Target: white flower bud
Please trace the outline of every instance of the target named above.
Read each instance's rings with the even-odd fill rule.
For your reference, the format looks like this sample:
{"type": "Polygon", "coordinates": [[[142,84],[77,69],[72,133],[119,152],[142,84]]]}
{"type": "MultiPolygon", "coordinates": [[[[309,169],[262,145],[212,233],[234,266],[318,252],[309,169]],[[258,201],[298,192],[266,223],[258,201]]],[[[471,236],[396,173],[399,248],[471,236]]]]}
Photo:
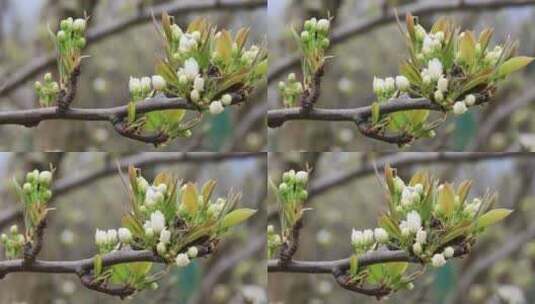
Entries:
{"type": "Polygon", "coordinates": [[[389,238],[388,234],[385,229],[381,228],[375,228],[374,230],[374,234],[375,240],[379,243],[384,243],[388,242],[389,238]]]}
{"type": "Polygon", "coordinates": [[[296,75],[295,73],[291,73],[288,75],[288,79],[291,83],[292,82],[296,80],[296,75]]]}
{"type": "Polygon", "coordinates": [[[449,246],[444,249],[443,254],[445,258],[452,258],[454,255],[454,249],[450,246],[449,246]]]}
{"type": "Polygon", "coordinates": [[[155,75],[153,76],[152,77],[152,85],[156,91],[161,91],[165,89],[167,84],[166,83],[165,79],[161,76],[159,75],[155,75]]]}
{"type": "Polygon", "coordinates": [[[145,227],[144,229],[145,235],[146,237],[151,238],[154,236],[154,232],[153,228],[149,227],[145,227]]]}
{"type": "Polygon", "coordinates": [[[431,77],[432,80],[438,80],[443,74],[443,66],[440,60],[436,58],[434,58],[428,62],[428,69],[427,67],[428,72],[431,77]]]}
{"type": "Polygon", "coordinates": [[[372,230],[371,229],[367,229],[363,231],[363,241],[365,245],[370,245],[374,243],[374,235],[372,230]]]}
{"type": "Polygon", "coordinates": [[[146,92],[151,91],[152,88],[151,87],[152,82],[150,77],[142,77],[140,81],[141,87],[142,90],[146,92]]]}
{"type": "Polygon", "coordinates": [[[197,257],[198,253],[198,248],[194,246],[191,247],[190,246],[187,252],[187,254],[189,258],[193,258],[197,257]]]}
{"type": "Polygon", "coordinates": [[[363,236],[362,232],[354,229],[352,230],[351,239],[351,243],[355,246],[361,246],[363,243],[363,236]]]}
{"type": "Polygon", "coordinates": [[[97,229],[95,233],[95,243],[97,246],[101,246],[105,244],[107,241],[107,235],[105,231],[103,230],[97,229]]]}
{"type": "Polygon", "coordinates": [[[422,251],[423,251],[422,246],[420,243],[417,242],[413,244],[412,249],[413,253],[418,256],[421,255],[422,251]]]}
{"type": "Polygon", "coordinates": [[[199,66],[195,58],[190,58],[186,60],[184,64],[184,72],[186,76],[189,80],[194,80],[199,74],[199,66]]]}
{"type": "Polygon", "coordinates": [[[298,183],[299,183],[303,185],[307,184],[308,180],[308,172],[304,171],[298,171],[295,176],[297,184],[298,183]]]}
{"type": "Polygon", "coordinates": [[[138,78],[130,77],[129,84],[129,92],[132,94],[134,94],[140,91],[141,91],[141,83],[139,79],[138,78]]]}
{"type": "Polygon", "coordinates": [[[165,229],[161,231],[160,236],[160,242],[164,243],[165,244],[169,243],[171,239],[171,232],[169,230],[165,229]]]}
{"type": "Polygon", "coordinates": [[[117,231],[113,229],[111,229],[107,231],[107,244],[113,245],[117,243],[118,242],[118,238],[117,231]]]}
{"type": "Polygon", "coordinates": [[[408,79],[404,76],[397,76],[395,80],[396,86],[400,91],[405,91],[409,89],[410,85],[410,83],[408,79]]]}
{"type": "Polygon", "coordinates": [[[39,183],[43,185],[49,185],[52,179],[52,173],[49,171],[41,171],[39,175],[39,183]]]}
{"type": "Polygon", "coordinates": [[[230,94],[226,94],[222,96],[221,100],[223,104],[223,105],[227,106],[231,105],[232,101],[232,96],[230,94]]]}
{"type": "Polygon", "coordinates": [[[417,233],[421,228],[421,218],[419,214],[415,211],[413,210],[407,214],[407,228],[409,228],[410,232],[415,233],[417,233]]]}
{"type": "Polygon", "coordinates": [[[224,108],[221,102],[219,101],[214,101],[210,104],[209,109],[210,113],[213,115],[217,115],[221,114],[224,110],[224,108]]]}
{"type": "Polygon", "coordinates": [[[446,263],[446,261],[444,255],[440,254],[435,254],[432,258],[432,266],[437,268],[440,267],[444,266],[446,263]]]}
{"type": "Polygon", "coordinates": [[[301,38],[303,41],[307,41],[310,37],[310,35],[308,31],[303,31],[301,34],[301,38]]]}
{"type": "Polygon", "coordinates": [[[18,226],[16,225],[12,225],[10,228],[10,233],[13,234],[14,234],[18,233],[18,226]]]}
{"type": "Polygon", "coordinates": [[[476,97],[472,94],[468,94],[470,95],[466,95],[465,98],[464,103],[465,101],[466,106],[473,106],[476,102],[476,97]]]}
{"type": "Polygon", "coordinates": [[[137,184],[138,188],[144,192],[147,192],[148,187],[149,189],[149,184],[146,180],[146,179],[140,176],[141,177],[137,177],[137,184]]]}
{"type": "Polygon", "coordinates": [[[177,266],[180,267],[184,267],[188,265],[189,265],[190,261],[187,255],[188,254],[181,253],[177,255],[175,261],[177,266]]]}
{"type": "Polygon", "coordinates": [[[118,229],[118,234],[119,240],[123,243],[129,243],[132,239],[132,235],[129,229],[124,227],[118,229]]]}
{"type": "Polygon", "coordinates": [[[403,237],[408,237],[410,235],[410,231],[408,227],[405,227],[401,228],[401,233],[403,237]]]}
{"type": "Polygon", "coordinates": [[[184,85],[186,85],[188,83],[188,79],[186,75],[182,75],[178,76],[179,78],[179,84],[184,85]]]}
{"type": "Polygon", "coordinates": [[[425,244],[427,241],[427,232],[424,230],[419,230],[416,235],[416,242],[423,244],[425,244]]]}
{"type": "Polygon", "coordinates": [[[157,253],[160,255],[164,255],[166,253],[167,249],[166,244],[162,242],[159,242],[157,245],[156,250],[157,248],[157,253]]]}
{"type": "Polygon", "coordinates": [[[151,227],[155,233],[159,234],[161,231],[165,229],[165,219],[163,214],[158,210],[156,210],[156,211],[152,213],[150,217],[151,227]]]}
{"type": "Polygon", "coordinates": [[[437,89],[442,92],[447,92],[448,90],[448,81],[445,77],[442,77],[438,80],[437,85],[437,89]]]}
{"type": "Polygon", "coordinates": [[[24,183],[23,188],[24,193],[28,194],[32,192],[32,186],[31,184],[27,182],[28,183],[24,183]]]}
{"type": "Polygon", "coordinates": [[[205,81],[203,77],[197,76],[194,81],[194,89],[200,92],[202,92],[204,91],[205,81]]]}
{"type": "Polygon", "coordinates": [[[455,115],[460,115],[464,114],[467,110],[466,104],[462,101],[458,102],[456,102],[453,107],[453,111],[455,115]]]}
{"type": "Polygon", "coordinates": [[[86,27],[86,20],[81,18],[77,18],[79,19],[74,20],[73,24],[73,28],[74,30],[79,32],[82,33],[85,31],[86,27]]]}
{"type": "Polygon", "coordinates": [[[327,33],[329,31],[330,27],[330,21],[326,19],[320,19],[317,23],[317,30],[321,32],[327,33]]]}
{"type": "Polygon", "coordinates": [[[434,98],[436,102],[442,102],[444,100],[444,96],[442,92],[440,90],[436,90],[434,94],[434,98]]]}
{"type": "Polygon", "coordinates": [[[373,84],[373,90],[375,94],[379,95],[383,93],[385,89],[385,82],[384,80],[380,78],[374,77],[373,84]]]}

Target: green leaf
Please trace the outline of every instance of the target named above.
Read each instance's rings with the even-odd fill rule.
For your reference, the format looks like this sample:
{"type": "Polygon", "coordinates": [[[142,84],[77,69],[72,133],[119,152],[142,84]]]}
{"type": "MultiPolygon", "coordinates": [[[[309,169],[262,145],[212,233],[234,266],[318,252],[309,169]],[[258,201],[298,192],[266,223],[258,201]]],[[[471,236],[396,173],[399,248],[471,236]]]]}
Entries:
{"type": "Polygon", "coordinates": [[[353,276],[357,274],[358,270],[358,257],[356,255],[352,255],[350,258],[350,267],[349,272],[350,270],[350,274],[354,275],[353,276]]]}
{"type": "Polygon", "coordinates": [[[371,105],[372,121],[375,124],[379,121],[380,117],[380,106],[378,102],[375,102],[371,105]]]}
{"type": "Polygon", "coordinates": [[[197,212],[198,206],[198,192],[195,184],[191,183],[187,183],[182,191],[181,200],[181,204],[185,207],[189,214],[193,215],[197,212]]]}
{"type": "Polygon", "coordinates": [[[408,263],[406,262],[395,262],[391,263],[387,263],[383,265],[386,265],[384,266],[385,274],[388,274],[389,277],[396,277],[401,275],[406,271],[408,267],[408,263]]]}
{"type": "Polygon", "coordinates": [[[513,212],[513,210],[501,208],[497,208],[499,209],[494,209],[489,211],[481,216],[477,219],[477,227],[480,228],[484,228],[500,221],[507,217],[507,216],[513,212]]]}
{"type": "Polygon", "coordinates": [[[93,268],[95,276],[99,276],[101,274],[103,266],[102,263],[102,259],[101,255],[96,255],[94,258],[93,264],[93,268]]]}
{"type": "Polygon", "coordinates": [[[460,39],[460,45],[459,43],[460,52],[460,56],[461,60],[468,64],[468,66],[472,66],[475,60],[476,53],[475,49],[476,45],[475,39],[473,33],[469,31],[468,31],[464,33],[460,39]]]}
{"type": "Polygon", "coordinates": [[[129,123],[133,123],[135,121],[136,113],[136,107],[134,102],[129,102],[128,105],[128,121],[129,123]]]}
{"type": "Polygon", "coordinates": [[[220,229],[222,229],[223,230],[239,224],[243,222],[256,213],[257,211],[253,209],[245,208],[241,208],[243,209],[238,209],[234,210],[226,215],[225,216],[221,221],[220,225],[220,229]]]}
{"type": "Polygon", "coordinates": [[[443,185],[443,187],[439,190],[438,197],[438,202],[440,209],[446,217],[448,217],[453,213],[454,209],[455,198],[455,194],[451,185],[451,184],[447,183],[443,185]]]}
{"type": "Polygon", "coordinates": [[[501,65],[498,70],[498,77],[500,78],[505,77],[512,73],[525,67],[532,62],[535,58],[531,57],[521,56],[517,56],[519,57],[514,57],[508,60],[501,65]]]}
{"type": "Polygon", "coordinates": [[[468,180],[463,182],[459,185],[458,192],[459,200],[460,204],[463,204],[466,199],[471,188],[472,183],[473,182],[468,180]]]}
{"type": "Polygon", "coordinates": [[[216,182],[213,180],[209,180],[203,185],[202,190],[202,194],[204,201],[205,205],[208,202],[211,197],[216,185],[216,182]]]}

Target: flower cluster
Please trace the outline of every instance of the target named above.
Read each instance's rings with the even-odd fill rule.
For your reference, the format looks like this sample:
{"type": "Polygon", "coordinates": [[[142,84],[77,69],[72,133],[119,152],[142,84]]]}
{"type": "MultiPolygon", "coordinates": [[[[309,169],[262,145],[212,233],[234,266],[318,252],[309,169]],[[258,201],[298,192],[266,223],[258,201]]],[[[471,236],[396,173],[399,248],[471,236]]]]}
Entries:
{"type": "Polygon", "coordinates": [[[186,114],[184,110],[170,110],[153,112],[136,117],[134,103],[138,101],[153,97],[157,94],[163,94],[169,97],[180,97],[192,103],[201,111],[208,111],[213,115],[221,114],[227,106],[240,101],[248,95],[259,81],[264,78],[267,71],[267,54],[265,50],[255,45],[246,48],[249,30],[245,29],[239,30],[234,39],[228,31],[224,30],[218,31],[216,27],[201,19],[194,20],[185,31],[173,22],[173,18],[164,13],[162,17],[162,33],[165,43],[165,58],[156,65],[156,75],[151,77],[131,78],[129,82],[129,89],[131,97],[129,118],[129,122],[141,130],[162,132],[168,135],[169,139],[177,137],[190,137],[192,128],[200,122],[199,117],[183,122],[186,114]]]}
{"type": "Polygon", "coordinates": [[[11,226],[9,234],[2,234],[0,239],[5,248],[5,253],[8,258],[13,258],[20,257],[25,244],[33,239],[40,223],[44,220],[48,211],[47,204],[52,197],[51,184],[53,176],[53,170],[49,171],[42,171],[34,170],[26,174],[25,181],[22,186],[15,180],[13,181],[15,190],[23,207],[24,213],[25,234],[20,234],[17,225],[11,226]]]}
{"type": "Polygon", "coordinates": [[[5,256],[9,259],[13,259],[21,256],[23,251],[24,246],[26,242],[24,235],[19,232],[17,224],[10,227],[9,234],[2,233],[0,237],[0,243],[4,246],[5,250],[5,256]]]}
{"type": "Polygon", "coordinates": [[[304,22],[303,31],[299,34],[292,29],[294,37],[303,55],[302,65],[303,75],[303,84],[297,81],[294,73],[288,75],[288,82],[280,81],[279,88],[283,101],[284,106],[289,107],[295,106],[297,101],[305,92],[309,92],[315,86],[316,78],[321,77],[323,67],[327,58],[325,53],[330,44],[329,36],[330,24],[330,19],[320,19],[312,18],[304,22]]]}
{"type": "Polygon", "coordinates": [[[308,171],[301,171],[295,172],[294,170],[290,170],[282,174],[282,181],[279,185],[277,191],[278,199],[283,213],[281,226],[283,233],[283,240],[285,240],[291,230],[297,222],[297,221],[301,219],[304,209],[303,208],[304,203],[308,197],[307,187],[308,181],[308,171]]]}
{"type": "Polygon", "coordinates": [[[81,51],[86,45],[85,33],[87,24],[87,19],[79,18],[74,20],[72,17],[60,21],[60,28],[54,37],[58,53],[58,61],[59,83],[54,81],[50,73],[45,74],[43,84],[36,80],[34,87],[39,100],[39,104],[43,107],[51,106],[57,99],[59,92],[66,89],[69,85],[68,83],[71,77],[78,77],[72,75],[76,68],[79,67],[82,56],[81,51]]]}
{"type": "Polygon", "coordinates": [[[404,249],[419,257],[422,261],[429,262],[438,267],[444,264],[445,259],[453,257],[454,253],[453,247],[466,248],[475,241],[476,236],[487,226],[496,222],[507,216],[511,211],[504,209],[496,209],[485,212],[492,204],[495,196],[487,195],[483,198],[475,198],[470,201],[467,197],[470,190],[471,181],[462,182],[455,191],[452,184],[446,183],[442,184],[431,179],[425,173],[416,173],[408,185],[399,177],[395,175],[395,171],[387,166],[385,175],[387,181],[390,204],[390,212],[380,219],[381,226],[388,231],[393,237],[394,246],[404,249]]]}
{"type": "Polygon", "coordinates": [[[388,233],[382,228],[375,228],[374,230],[368,229],[361,231],[353,229],[351,236],[351,243],[357,255],[371,250],[377,249],[379,245],[388,243],[389,237],[388,233]]]}
{"type": "Polygon", "coordinates": [[[39,99],[39,103],[42,107],[46,107],[50,106],[55,102],[60,91],[60,87],[56,81],[54,81],[51,73],[46,73],[44,76],[44,83],[37,81],[35,82],[34,87],[37,95],[39,99]]]}
{"type": "Polygon", "coordinates": [[[274,229],[273,225],[268,225],[267,230],[267,251],[268,249],[267,255],[268,259],[272,258],[274,254],[282,244],[282,240],[280,235],[275,232],[275,227],[274,229]]]}
{"type": "MultiPolygon", "coordinates": [[[[255,210],[247,209],[240,209],[232,210],[239,199],[239,195],[230,195],[227,199],[219,198],[212,202],[211,196],[215,188],[215,182],[211,181],[207,182],[200,192],[195,184],[189,183],[181,186],[179,181],[173,176],[163,173],[156,176],[152,184],[140,175],[138,170],[131,167],[129,173],[131,196],[131,211],[123,217],[123,226],[117,230],[111,229],[106,231],[97,229],[95,235],[95,242],[101,255],[127,247],[150,250],[158,254],[168,264],[175,264],[180,267],[186,266],[202,252],[206,255],[215,246],[220,236],[234,226],[244,221],[254,214],[255,210]]],[[[145,275],[133,286],[137,289],[142,289],[150,286],[154,281],[152,276],[145,275]]],[[[131,267],[128,271],[132,272],[135,268],[135,264],[127,264],[120,267],[131,267]]],[[[108,268],[114,275],[117,271],[127,271],[113,267],[108,268]]]]}
{"type": "MultiPolygon", "coordinates": [[[[460,115],[466,112],[468,108],[488,101],[496,90],[498,82],[513,72],[523,68],[534,59],[527,57],[514,57],[515,43],[508,41],[491,49],[490,42],[492,34],[492,29],[484,29],[476,40],[475,33],[470,31],[460,32],[453,23],[444,18],[439,19],[429,32],[415,22],[415,18],[408,13],[407,20],[407,39],[410,56],[408,60],[401,65],[400,71],[401,75],[395,78],[374,79],[373,88],[379,104],[404,95],[411,97],[423,97],[441,106],[444,110],[451,111],[456,115],[460,115]]],[[[429,112],[420,110],[400,112],[385,116],[378,125],[385,125],[391,130],[404,132],[416,136],[429,136],[432,126],[426,124],[429,112]]]]}
{"type": "Polygon", "coordinates": [[[438,267],[445,265],[448,260],[459,254],[466,254],[478,235],[488,226],[505,218],[511,211],[504,209],[494,209],[486,212],[493,203],[494,196],[488,195],[482,198],[467,199],[470,188],[471,182],[467,181],[460,184],[456,191],[449,183],[441,184],[437,181],[420,172],[415,174],[407,185],[396,173],[388,165],[385,169],[385,177],[388,190],[389,212],[379,218],[379,227],[374,230],[368,229],[363,231],[353,230],[351,240],[355,253],[350,259],[350,266],[348,270],[351,284],[366,285],[380,285],[388,293],[403,289],[412,289],[412,282],[421,272],[406,274],[409,264],[405,262],[377,264],[359,268],[358,257],[367,252],[377,250],[403,250],[412,256],[416,257],[423,263],[438,267]]]}

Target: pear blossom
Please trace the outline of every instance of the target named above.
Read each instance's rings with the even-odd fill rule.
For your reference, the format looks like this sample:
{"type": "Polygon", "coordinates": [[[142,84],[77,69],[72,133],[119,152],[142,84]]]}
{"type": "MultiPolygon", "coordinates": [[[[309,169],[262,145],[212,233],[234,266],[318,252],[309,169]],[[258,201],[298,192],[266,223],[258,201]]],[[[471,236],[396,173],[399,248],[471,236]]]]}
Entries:
{"type": "Polygon", "coordinates": [[[162,76],[158,75],[154,75],[153,77],[152,75],[152,85],[154,89],[160,91],[166,88],[166,84],[167,85],[165,80],[162,76]]]}
{"type": "Polygon", "coordinates": [[[424,230],[419,230],[416,235],[416,242],[423,244],[425,244],[427,241],[427,232],[424,230]]]}
{"type": "Polygon", "coordinates": [[[43,171],[39,173],[39,178],[38,176],[39,183],[45,185],[49,185],[52,179],[52,173],[49,171],[43,171]]]}
{"type": "Polygon", "coordinates": [[[132,239],[132,235],[129,229],[123,227],[118,229],[118,234],[119,240],[123,243],[129,243],[132,239]]]}
{"type": "Polygon", "coordinates": [[[444,93],[448,91],[448,79],[444,78],[446,77],[442,77],[438,80],[437,84],[437,88],[439,91],[444,92],[444,93]]]}
{"type": "Polygon", "coordinates": [[[106,240],[107,238],[107,244],[114,244],[118,242],[117,231],[113,229],[111,229],[107,231],[106,240]]]}
{"type": "Polygon", "coordinates": [[[415,211],[413,210],[407,214],[407,228],[411,231],[409,232],[415,233],[419,231],[422,226],[421,218],[419,214],[415,211]]]}
{"type": "Polygon", "coordinates": [[[298,172],[297,172],[295,177],[297,182],[304,185],[305,184],[308,182],[308,172],[304,171],[300,171],[298,172]]]}
{"type": "Polygon", "coordinates": [[[160,242],[161,242],[165,244],[169,243],[171,238],[171,232],[169,230],[165,229],[163,229],[160,233],[160,239],[159,237],[160,242]]]}
{"type": "Polygon", "coordinates": [[[432,258],[432,266],[438,268],[444,266],[446,263],[446,259],[445,259],[444,255],[440,254],[434,254],[432,258]]]}
{"type": "Polygon", "coordinates": [[[216,115],[221,114],[224,110],[224,108],[221,102],[219,101],[215,101],[211,103],[209,107],[209,110],[212,115],[216,115]]]}
{"type": "Polygon", "coordinates": [[[467,110],[467,109],[466,105],[464,101],[459,101],[455,103],[453,107],[453,111],[455,115],[460,115],[464,114],[467,110]]]}
{"type": "Polygon", "coordinates": [[[390,77],[389,77],[385,79],[385,90],[390,91],[396,90],[395,89],[395,82],[394,78],[390,77]]]}
{"type": "Polygon", "coordinates": [[[135,93],[140,91],[141,89],[141,84],[140,79],[132,77],[130,77],[129,84],[129,89],[130,93],[134,94],[135,93]]]}
{"type": "Polygon", "coordinates": [[[443,74],[443,66],[440,60],[436,58],[434,58],[428,62],[428,66],[427,70],[432,80],[438,80],[443,74]]]}
{"type": "Polygon", "coordinates": [[[231,105],[232,101],[232,96],[229,94],[224,94],[221,99],[222,103],[226,106],[227,106],[231,105]]]}
{"type": "Polygon", "coordinates": [[[175,262],[178,267],[184,267],[188,265],[189,265],[190,261],[188,255],[183,253],[181,253],[176,256],[175,262]]]}
{"type": "Polygon", "coordinates": [[[363,235],[361,231],[353,229],[352,232],[351,237],[351,241],[354,246],[362,246],[363,244],[363,235]]]}
{"type": "Polygon", "coordinates": [[[410,88],[410,83],[408,79],[404,76],[397,76],[395,80],[396,86],[400,91],[405,91],[410,88]]]}
{"type": "Polygon", "coordinates": [[[140,81],[142,91],[149,92],[151,89],[152,82],[150,77],[142,77],[140,81]]]}
{"type": "Polygon", "coordinates": [[[380,78],[374,77],[373,84],[373,90],[375,93],[375,94],[379,95],[383,93],[385,89],[385,82],[384,80],[380,78]]]}
{"type": "Polygon", "coordinates": [[[197,76],[194,81],[194,89],[198,91],[199,92],[203,92],[205,87],[205,81],[203,77],[197,76]]]}
{"type": "Polygon", "coordinates": [[[98,229],[97,229],[95,233],[95,243],[97,246],[101,246],[107,243],[107,235],[106,231],[98,229]]]}
{"type": "Polygon", "coordinates": [[[326,19],[320,19],[317,23],[317,27],[318,31],[324,32],[325,33],[329,31],[330,25],[330,21],[326,19]]]}
{"type": "Polygon", "coordinates": [[[375,240],[379,243],[385,243],[387,242],[389,238],[388,234],[385,229],[381,228],[375,228],[374,230],[374,234],[375,240]]]}
{"type": "Polygon", "coordinates": [[[420,255],[423,251],[421,243],[417,242],[413,244],[412,249],[412,250],[415,255],[420,255]]]}
{"type": "Polygon", "coordinates": [[[199,74],[200,73],[199,66],[194,57],[187,59],[184,64],[184,75],[190,80],[194,80],[199,74]]]}
{"type": "Polygon", "coordinates": [[[374,234],[372,230],[371,229],[368,229],[364,230],[362,235],[363,237],[363,241],[365,245],[369,245],[373,244],[374,240],[374,234]]]}
{"type": "Polygon", "coordinates": [[[194,246],[188,248],[187,254],[189,258],[193,258],[197,257],[198,253],[198,248],[194,246]]]}
{"type": "Polygon", "coordinates": [[[453,257],[454,253],[454,249],[450,246],[449,246],[444,249],[443,254],[445,258],[449,258],[453,257]]]}
{"type": "Polygon", "coordinates": [[[467,107],[468,106],[472,106],[474,105],[476,101],[476,97],[472,94],[468,94],[470,95],[466,95],[464,101],[467,107]]]}
{"type": "Polygon", "coordinates": [[[165,229],[165,219],[163,214],[158,210],[156,210],[156,211],[152,213],[150,217],[151,227],[155,233],[159,234],[161,231],[165,229]]]}

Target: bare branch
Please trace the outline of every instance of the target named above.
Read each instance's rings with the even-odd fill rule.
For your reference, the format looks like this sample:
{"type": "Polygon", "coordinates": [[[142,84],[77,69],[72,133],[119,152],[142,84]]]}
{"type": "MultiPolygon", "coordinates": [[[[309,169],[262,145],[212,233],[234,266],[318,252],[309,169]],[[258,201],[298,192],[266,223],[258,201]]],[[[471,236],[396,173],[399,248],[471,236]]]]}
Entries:
{"type": "MultiPolygon", "coordinates": [[[[166,12],[172,15],[184,15],[192,13],[200,13],[210,11],[216,11],[220,12],[242,10],[254,10],[260,8],[265,8],[267,4],[267,0],[233,0],[221,1],[223,0],[190,1],[186,3],[182,0],[177,0],[172,3],[145,8],[136,15],[114,23],[108,26],[94,29],[89,31],[86,38],[89,45],[124,31],[135,25],[151,21],[153,15],[159,15],[166,12]]],[[[48,54],[35,59],[15,73],[4,77],[7,81],[0,86],[0,96],[4,95],[9,93],[40,73],[53,66],[56,60],[56,54],[48,54]]]]}
{"type": "MultiPolygon", "coordinates": [[[[453,1],[431,2],[420,2],[413,5],[404,6],[398,10],[398,15],[404,15],[409,12],[413,14],[422,17],[439,13],[444,13],[462,10],[463,11],[479,12],[497,10],[509,7],[520,7],[524,6],[535,5],[535,0],[475,0],[473,1],[453,1]]],[[[358,21],[342,26],[331,35],[331,46],[344,42],[359,35],[365,34],[372,30],[381,26],[389,24],[397,20],[392,10],[387,13],[379,16],[363,20],[357,18],[358,21]]],[[[268,77],[268,82],[271,83],[284,75],[299,65],[300,55],[295,55],[282,60],[270,70],[268,77]]]]}

